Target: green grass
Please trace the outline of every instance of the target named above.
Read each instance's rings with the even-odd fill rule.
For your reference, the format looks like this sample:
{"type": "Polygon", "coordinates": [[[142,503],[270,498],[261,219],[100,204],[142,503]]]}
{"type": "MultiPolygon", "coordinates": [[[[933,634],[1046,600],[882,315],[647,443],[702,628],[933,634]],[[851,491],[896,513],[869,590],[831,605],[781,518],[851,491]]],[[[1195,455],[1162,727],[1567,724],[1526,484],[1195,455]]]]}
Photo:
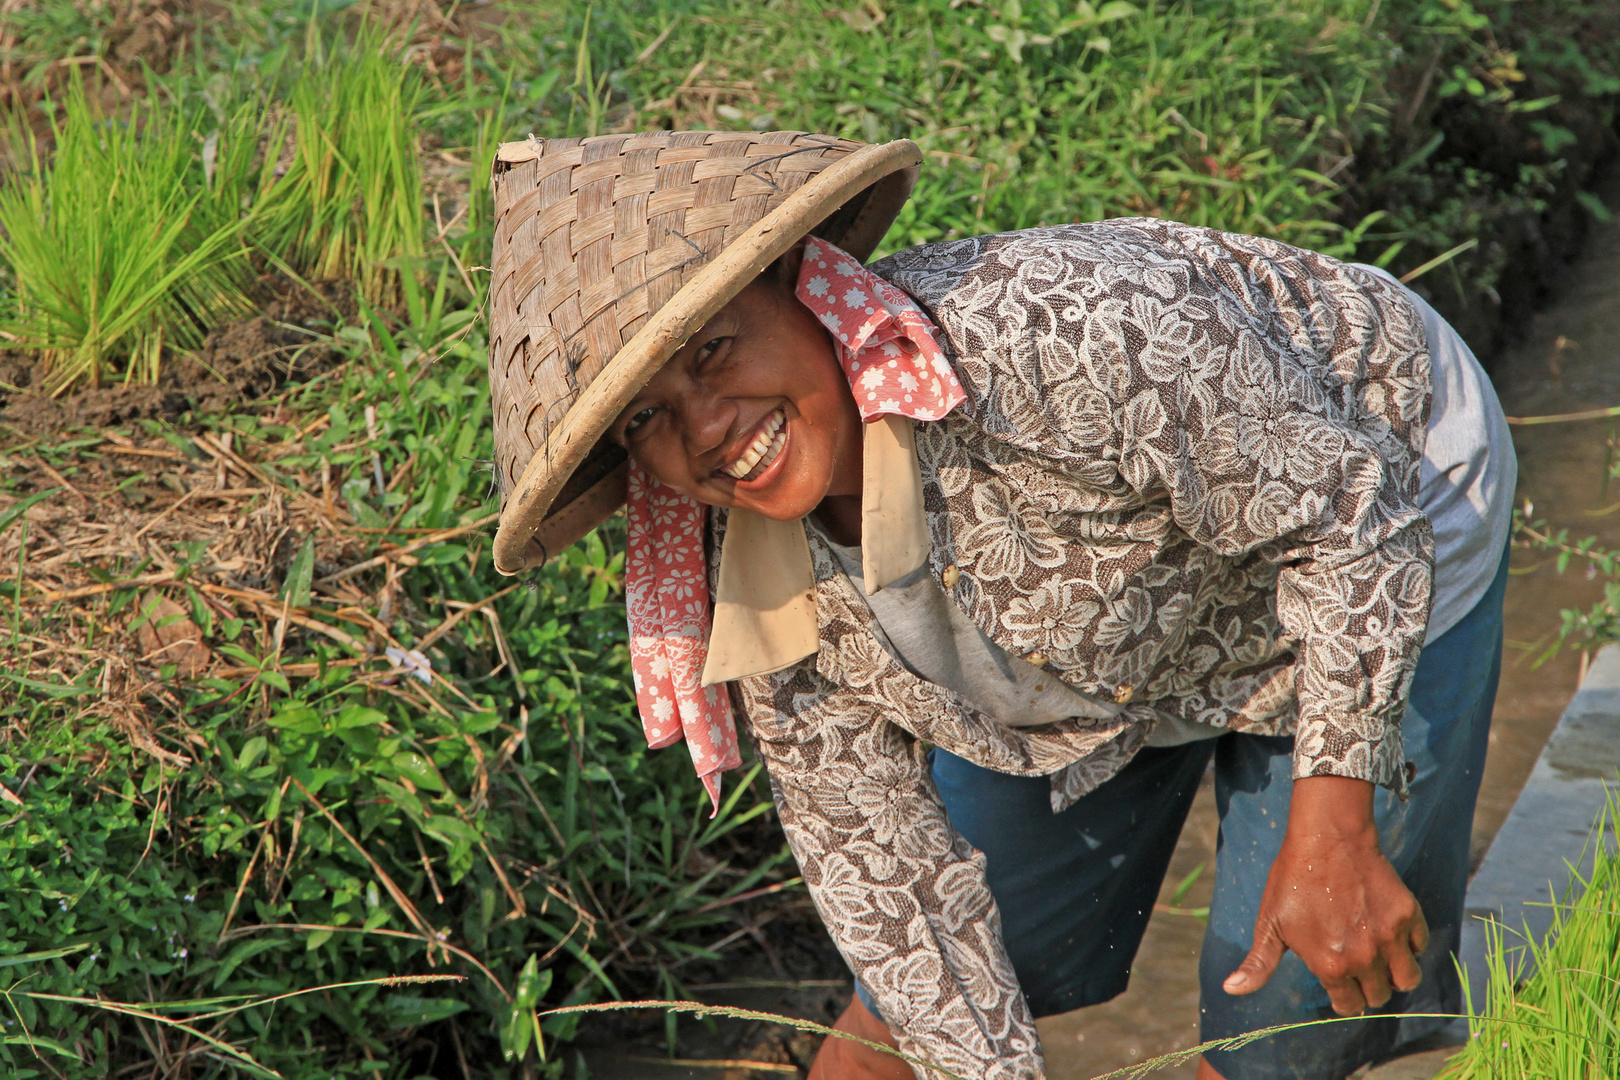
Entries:
{"type": "Polygon", "coordinates": [[[1335,184],[1323,179],[1373,116],[1365,101],[1378,67],[1359,19],[1370,9],[1365,0],[1300,0],[1287,4],[1238,1],[1217,5],[1019,3],[952,5],[944,1],[887,6],[882,24],[846,5],[800,0],[752,7],[658,3],[596,5],[598,33],[617,27],[631,49],[647,46],[664,25],[671,33],[647,60],[622,70],[633,114],[620,124],[735,127],[767,123],[829,131],[863,140],[913,137],[930,154],[924,180],[888,245],[895,248],[952,235],[1143,213],[1330,247],[1344,232],[1330,221],[1335,184]],[[1297,59],[1307,48],[1316,52],[1314,70],[1300,69],[1297,59]],[[682,86],[699,62],[698,93],[682,86]]]}
{"type": "Polygon", "coordinates": [[[398,304],[402,277],[416,272],[424,249],[422,190],[414,136],[421,91],[415,72],[401,61],[399,45],[364,27],[355,42],[323,41],[312,25],[302,65],[292,72],[288,103],[295,133],[290,164],[255,210],[255,240],[311,278],[352,280],[363,298],[377,304],[398,304]]]}
{"type": "MultiPolygon", "coordinates": [[[[929,154],[921,186],[885,247],[1056,221],[1144,212],[1251,231],[1409,268],[1465,239],[1494,207],[1529,198],[1558,160],[1535,159],[1506,179],[1459,158],[1426,111],[1407,125],[1401,90],[1441,44],[1434,89],[1450,118],[1483,118],[1516,133],[1561,120],[1555,106],[1526,112],[1548,83],[1609,95],[1611,34],[1570,35],[1541,0],[1383,0],[1313,0],[1115,4],[654,0],[511,2],[502,28],[462,42],[464,61],[452,76],[405,63],[408,28],[364,28],[344,4],[238,4],[200,29],[186,65],[155,80],[133,124],[84,109],[77,135],[0,189],[24,235],[62,208],[79,224],[69,243],[117,248],[115,284],[158,255],[109,223],[186,221],[163,259],[181,258],[214,231],[229,238],[228,285],[252,292],[233,268],[340,277],[363,299],[355,316],[310,328],[345,361],[325,376],[229,414],[125,427],[195,458],[195,432],[231,433],[288,501],[328,469],[358,560],[492,512],[482,304],[491,210],[484,178],[496,141],[658,126],[802,127],[873,139],[915,137],[929,154]],[[131,187],[93,183],[111,154],[152,155],[178,184],[151,183],[152,201],[127,200],[131,187]],[[471,186],[434,220],[424,204],[423,160],[441,153],[470,164],[471,186]],[[1515,48],[1540,90],[1515,82],[1505,99],[1488,74],[1515,48]]],[[[317,633],[276,638],[272,619],[225,617],[186,579],[162,586],[242,674],[189,685],[116,649],[144,600],[132,585],[79,605],[18,603],[33,555],[0,569],[0,779],[26,806],[1,800],[0,878],[0,980],[49,997],[11,999],[44,1054],[0,1032],[0,1071],[89,1078],[164,1060],[151,1022],[65,998],[177,1003],[218,1039],[291,1077],[413,1076],[465,1052],[474,1075],[562,1075],[560,1059],[539,1062],[526,1013],[644,994],[680,999],[692,971],[730,958],[748,919],[771,914],[745,893],[796,887],[761,777],[727,779],[733,800],[712,823],[684,751],[647,752],[627,687],[619,535],[611,525],[428,646],[436,682],[383,681],[382,664],[317,633]],[[41,666],[39,639],[111,651],[159,745],[190,760],[162,760],[130,740],[102,689],[103,659],[66,678],[41,666]],[[451,970],[463,983],[396,989],[367,980],[451,970]],[[205,998],[253,1002],[315,988],[322,991],[210,1018],[205,998]]],[[[422,643],[448,615],[510,586],[489,567],[487,529],[417,548],[408,571],[359,573],[356,605],[405,648],[422,643]]],[[[220,319],[189,275],[97,351],[80,381],[142,378],[220,319]]],[[[52,261],[43,231],[24,257],[0,259],[16,326],[38,280],[108,293],[83,256],[52,261]]],[[[74,437],[0,443],[0,493],[29,496],[15,481],[37,454],[69,483],[82,483],[97,450],[74,437]]],[[[300,556],[265,583],[356,644],[369,635],[300,556]]],[[[151,572],[152,564],[97,561],[93,578],[115,585],[151,572]]],[[[165,550],[184,578],[208,559],[204,544],[165,550]]],[[[1606,18],[1612,0],[1568,0],[1561,15],[1606,18]]],[[[571,1037],[578,1014],[548,1014],[547,1047],[571,1037]]],[[[30,527],[15,505],[0,512],[0,542],[30,527]]],[[[243,522],[274,517],[267,495],[238,505],[243,522]]],[[[230,1074],[198,1046],[192,1075],[230,1074]]],[[[288,552],[307,552],[308,531],[288,536],[288,552]]]]}
{"type": "Polygon", "coordinates": [[[1437,1080],[1492,1080],[1509,1077],[1546,1077],[1561,1080],[1592,1080],[1620,1076],[1620,850],[1620,799],[1613,798],[1594,828],[1595,863],[1589,877],[1577,881],[1554,906],[1554,924],[1544,940],[1526,942],[1509,927],[1487,924],[1489,976],[1486,1002],[1471,1004],[1473,1038],[1437,1080]]]}

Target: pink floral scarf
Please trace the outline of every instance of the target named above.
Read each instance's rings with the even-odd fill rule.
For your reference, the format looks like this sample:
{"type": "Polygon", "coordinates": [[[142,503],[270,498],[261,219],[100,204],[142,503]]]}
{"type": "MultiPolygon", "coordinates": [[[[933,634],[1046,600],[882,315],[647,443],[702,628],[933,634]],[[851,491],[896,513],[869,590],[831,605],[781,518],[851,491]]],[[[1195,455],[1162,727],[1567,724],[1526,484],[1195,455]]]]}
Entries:
{"type": "MultiPolygon", "coordinates": [[[[712,604],[706,580],[704,540],[708,508],[655,481],[631,459],[627,506],[628,532],[625,583],[632,667],[638,703],[649,747],[661,748],[685,738],[715,813],[719,811],[720,773],[741,766],[736,729],[725,684],[701,688],[700,677],[706,660],[712,604]]],[[[926,421],[942,419],[966,397],[936,341],[934,325],[905,293],[867,270],[851,256],[814,237],[807,242],[795,294],[833,335],[836,351],[864,422],[889,413],[926,421]]]]}

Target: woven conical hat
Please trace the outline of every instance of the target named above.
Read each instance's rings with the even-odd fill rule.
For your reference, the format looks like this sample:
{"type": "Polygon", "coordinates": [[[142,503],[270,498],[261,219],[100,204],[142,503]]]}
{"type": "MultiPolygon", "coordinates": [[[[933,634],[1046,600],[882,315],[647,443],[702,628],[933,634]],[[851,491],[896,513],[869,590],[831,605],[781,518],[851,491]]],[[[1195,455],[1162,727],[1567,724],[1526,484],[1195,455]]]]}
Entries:
{"type": "Polygon", "coordinates": [[[871,145],[809,133],[652,132],[503,144],[493,167],[495,226],[490,303],[490,374],[497,476],[504,502],[493,554],[496,567],[508,575],[538,564],[599,524],[624,502],[625,451],[601,435],[630,399],[691,334],[796,241],[813,232],[863,260],[874,250],[910,192],[922,155],[910,140],[871,145]]]}

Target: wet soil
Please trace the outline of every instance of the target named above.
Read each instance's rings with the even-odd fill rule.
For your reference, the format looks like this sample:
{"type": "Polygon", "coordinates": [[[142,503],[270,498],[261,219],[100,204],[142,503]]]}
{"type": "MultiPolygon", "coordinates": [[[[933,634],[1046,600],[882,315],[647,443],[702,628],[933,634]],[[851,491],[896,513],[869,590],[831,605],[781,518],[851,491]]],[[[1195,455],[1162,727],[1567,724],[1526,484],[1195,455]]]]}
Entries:
{"type": "Polygon", "coordinates": [[[35,355],[0,350],[0,423],[29,437],[44,438],[72,429],[114,427],[145,419],[175,419],[187,413],[219,414],[251,407],[287,383],[306,380],[330,369],[341,360],[327,337],[334,320],[353,315],[354,305],[345,288],[330,286],[317,293],[293,283],[270,281],[257,307],[261,314],[224,324],[210,332],[197,354],[169,353],[163,359],[157,384],[116,384],[53,397],[45,388],[43,373],[35,355]]]}

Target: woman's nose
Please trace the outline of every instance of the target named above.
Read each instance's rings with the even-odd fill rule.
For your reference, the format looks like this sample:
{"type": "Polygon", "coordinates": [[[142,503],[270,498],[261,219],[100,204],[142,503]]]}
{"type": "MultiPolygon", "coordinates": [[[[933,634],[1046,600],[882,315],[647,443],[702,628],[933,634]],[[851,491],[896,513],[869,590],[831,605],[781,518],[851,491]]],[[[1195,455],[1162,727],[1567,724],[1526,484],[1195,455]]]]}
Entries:
{"type": "Polygon", "coordinates": [[[688,454],[696,458],[723,446],[729,436],[736,412],[736,407],[700,383],[694,383],[683,396],[682,413],[682,435],[688,454]]]}

